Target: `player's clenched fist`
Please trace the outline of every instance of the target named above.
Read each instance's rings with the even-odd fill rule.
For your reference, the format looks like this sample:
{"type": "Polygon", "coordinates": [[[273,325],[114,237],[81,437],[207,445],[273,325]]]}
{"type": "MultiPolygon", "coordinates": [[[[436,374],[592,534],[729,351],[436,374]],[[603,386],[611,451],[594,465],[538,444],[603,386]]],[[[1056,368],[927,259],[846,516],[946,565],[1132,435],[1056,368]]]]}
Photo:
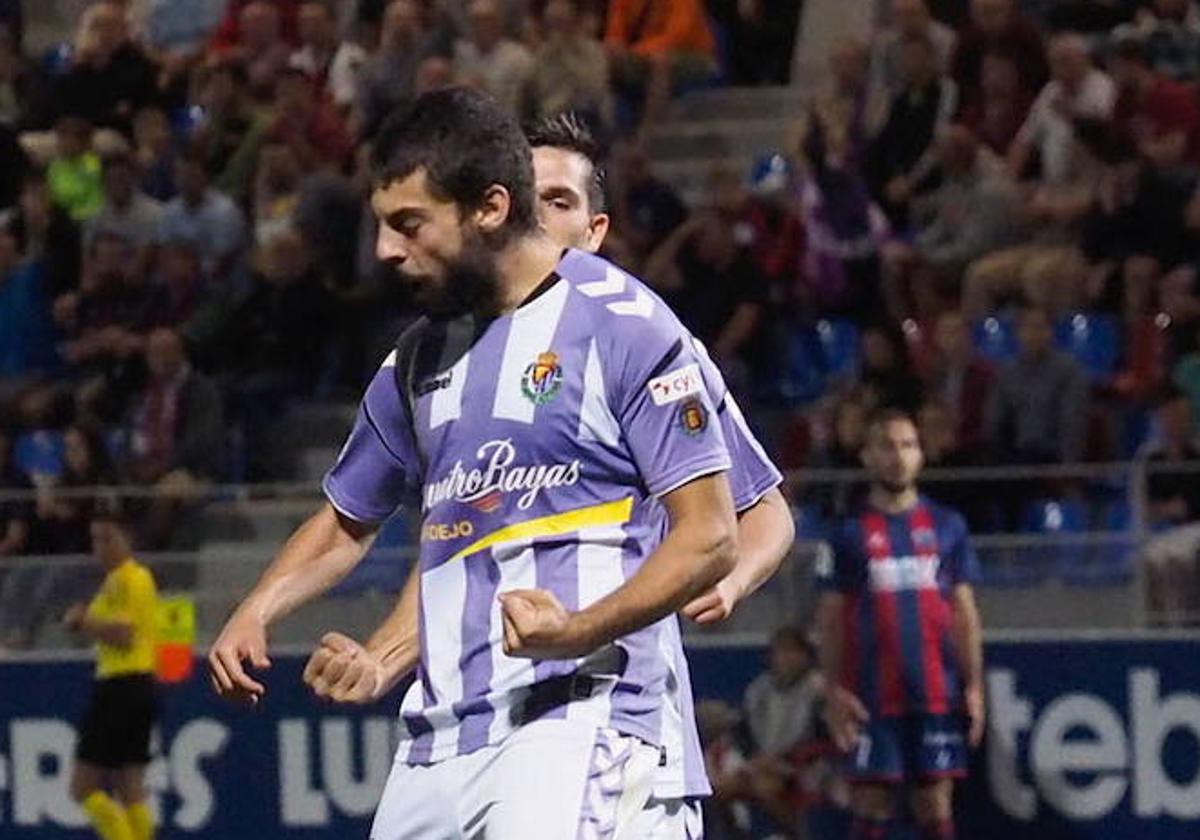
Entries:
{"type": "Polygon", "coordinates": [[[271,663],[266,653],[267,648],[266,631],[263,623],[249,614],[239,612],[230,618],[217,640],[210,649],[208,660],[210,682],[216,692],[224,698],[247,704],[254,705],[265,695],[265,686],[247,674],[244,664],[248,662],[253,668],[263,670],[269,668],[271,663]]]}
{"type": "Polygon", "coordinates": [[[580,636],[574,617],[552,593],[545,590],[515,590],[499,595],[504,629],[504,652],[510,656],[537,659],[568,659],[584,655],[592,649],[580,636]]]}
{"type": "Polygon", "coordinates": [[[309,659],[304,671],[303,678],[318,698],[331,700],[335,702],[365,704],[374,702],[382,696],[386,686],[382,664],[377,657],[353,639],[336,632],[331,632],[322,637],[320,645],[309,659]]]}

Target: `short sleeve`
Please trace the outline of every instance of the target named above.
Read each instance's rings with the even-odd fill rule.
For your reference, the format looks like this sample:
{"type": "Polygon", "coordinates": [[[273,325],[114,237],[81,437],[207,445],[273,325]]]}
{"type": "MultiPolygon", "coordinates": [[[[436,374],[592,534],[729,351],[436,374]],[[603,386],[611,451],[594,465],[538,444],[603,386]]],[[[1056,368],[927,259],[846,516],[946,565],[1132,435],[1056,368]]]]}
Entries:
{"type": "Polygon", "coordinates": [[[966,584],[973,585],[979,581],[980,571],[978,557],[971,543],[966,523],[961,515],[953,513],[948,521],[949,539],[949,548],[944,559],[947,564],[949,578],[952,585],[966,584]]]}
{"type": "Polygon", "coordinates": [[[862,588],[858,566],[854,561],[850,540],[846,532],[846,525],[843,523],[834,528],[828,541],[819,547],[814,567],[814,576],[817,589],[823,592],[854,593],[862,588]]]}
{"type": "Polygon", "coordinates": [[[330,503],[342,514],[356,521],[371,524],[384,522],[409,498],[410,490],[418,481],[418,459],[413,447],[411,423],[395,381],[393,353],[385,363],[368,387],[352,429],[336,462],[326,475],[322,487],[330,503]]]}
{"type": "Polygon", "coordinates": [[[616,361],[614,391],[618,422],[640,476],[650,493],[658,498],[699,477],[730,469],[730,460],[714,404],[705,385],[700,359],[689,336],[663,303],[639,289],[642,309],[635,309],[633,315],[616,315],[610,329],[610,351],[616,361]]]}
{"type": "Polygon", "coordinates": [[[755,505],[767,491],[782,483],[782,476],[753,433],[740,407],[728,390],[718,367],[711,359],[703,343],[699,339],[691,338],[699,358],[706,389],[717,412],[722,432],[731,462],[729,481],[736,510],[740,513],[755,505]]]}

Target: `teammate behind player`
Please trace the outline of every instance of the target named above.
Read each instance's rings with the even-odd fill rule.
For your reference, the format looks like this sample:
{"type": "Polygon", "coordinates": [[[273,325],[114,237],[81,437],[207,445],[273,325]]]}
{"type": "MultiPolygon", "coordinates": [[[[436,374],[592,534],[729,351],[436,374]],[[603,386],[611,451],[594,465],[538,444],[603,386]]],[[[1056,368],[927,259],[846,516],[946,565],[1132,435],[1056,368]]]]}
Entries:
{"type": "Polygon", "coordinates": [[[966,740],[975,747],[983,736],[984,714],[981,632],[972,586],[978,567],[962,517],[920,495],[915,485],[924,460],[915,424],[907,414],[889,409],[870,420],[861,457],[870,477],[869,495],[857,513],[838,522],[831,537],[832,556],[817,573],[823,592],[819,609],[822,662],[829,688],[825,713],[835,742],[850,755],[850,777],[854,787],[852,840],[884,840],[889,834],[898,789],[911,784],[912,808],[921,840],[951,840],[954,836],[952,808],[953,780],[966,772],[966,740]]]}
{"type": "Polygon", "coordinates": [[[510,116],[480,93],[455,88],[425,95],[384,129],[375,150],[376,186],[371,202],[382,223],[376,252],[413,285],[429,315],[409,330],[368,388],[355,429],[324,485],[331,505],[302,526],[227,625],[209,657],[214,683],[225,694],[261,696],[264,687],[245,673],[243,660],[265,666],[265,625],[327,587],[358,561],[377,526],[419,489],[423,522],[419,586],[407,585],[401,601],[419,603],[399,640],[397,656],[419,646],[418,679],[401,706],[404,737],[372,831],[377,840],[409,838],[623,836],[640,817],[658,759],[658,721],[667,672],[660,621],[724,578],[733,565],[736,527],[727,479],[729,456],[698,371],[698,359],[669,310],[639,282],[594,256],[563,249],[537,228],[530,149],[510,116]],[[663,537],[656,510],[666,508],[670,527],[663,537]]]}
{"type": "Polygon", "coordinates": [[[146,801],[145,772],[150,759],[150,738],[156,715],[154,670],[158,598],[153,574],[133,559],[128,535],[116,516],[98,514],[91,521],[91,536],[94,556],[108,572],[101,587],[89,605],[73,605],[63,618],[67,628],[95,641],[97,657],[96,677],[89,704],[82,722],[71,786],[72,797],[81,805],[96,833],[104,840],[150,840],[154,835],[153,819],[146,801]]]}

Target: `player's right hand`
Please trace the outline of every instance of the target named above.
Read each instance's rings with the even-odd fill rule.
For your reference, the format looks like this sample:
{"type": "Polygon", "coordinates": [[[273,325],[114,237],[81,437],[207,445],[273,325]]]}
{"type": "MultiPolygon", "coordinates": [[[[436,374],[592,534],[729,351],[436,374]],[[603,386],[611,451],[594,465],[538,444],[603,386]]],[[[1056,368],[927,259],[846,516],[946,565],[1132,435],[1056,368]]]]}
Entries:
{"type": "Polygon", "coordinates": [[[303,678],[318,698],[341,703],[367,704],[379,699],[386,685],[386,681],[382,664],[376,656],[354,640],[335,631],[323,635],[319,646],[310,657],[304,671],[303,678]]]}
{"type": "Polygon", "coordinates": [[[848,752],[853,749],[861,734],[863,726],[869,721],[869,714],[859,699],[852,693],[841,687],[836,686],[831,688],[827,695],[825,707],[825,719],[835,744],[841,752],[848,752]]]}
{"type": "Polygon", "coordinates": [[[266,652],[267,648],[266,629],[263,623],[251,615],[238,611],[231,617],[210,649],[208,659],[210,682],[216,693],[225,698],[248,705],[256,705],[266,693],[265,686],[247,673],[243,663],[247,662],[255,669],[261,670],[269,668],[271,664],[266,652]]]}

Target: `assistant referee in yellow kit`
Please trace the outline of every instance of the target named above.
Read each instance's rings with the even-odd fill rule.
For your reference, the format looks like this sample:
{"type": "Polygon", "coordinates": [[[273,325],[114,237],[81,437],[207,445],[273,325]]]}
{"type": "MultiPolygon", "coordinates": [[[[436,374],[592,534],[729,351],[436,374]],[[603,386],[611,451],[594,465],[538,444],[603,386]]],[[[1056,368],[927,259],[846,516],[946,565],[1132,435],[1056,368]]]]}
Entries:
{"type": "Polygon", "coordinates": [[[150,759],[150,739],[157,712],[155,693],[155,662],[158,592],[151,572],[133,559],[128,534],[118,517],[103,514],[92,517],[91,534],[93,555],[108,572],[91,604],[72,606],[63,619],[68,628],[94,641],[97,653],[96,676],[88,709],[81,724],[71,789],[98,835],[104,840],[151,840],[154,835],[153,817],[147,803],[145,772],[150,759]]]}

